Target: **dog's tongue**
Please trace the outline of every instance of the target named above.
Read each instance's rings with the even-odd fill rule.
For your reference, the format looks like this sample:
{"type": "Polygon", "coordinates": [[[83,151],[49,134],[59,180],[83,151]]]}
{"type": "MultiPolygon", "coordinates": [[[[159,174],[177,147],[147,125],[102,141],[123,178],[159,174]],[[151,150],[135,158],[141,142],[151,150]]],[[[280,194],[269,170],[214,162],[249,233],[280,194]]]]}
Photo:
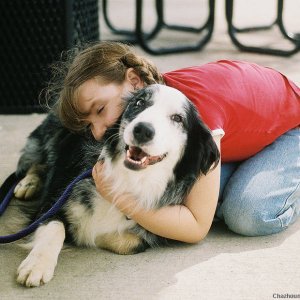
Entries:
{"type": "Polygon", "coordinates": [[[141,148],[133,146],[132,146],[130,147],[129,148],[129,154],[130,158],[136,161],[142,161],[142,159],[147,157],[148,155],[148,154],[144,152],[141,148]]]}
{"type": "Polygon", "coordinates": [[[127,167],[134,170],[138,170],[146,168],[148,165],[152,165],[156,163],[161,161],[166,155],[166,154],[163,155],[151,156],[140,148],[135,146],[130,146],[127,148],[125,160],[124,162],[127,167]]]}

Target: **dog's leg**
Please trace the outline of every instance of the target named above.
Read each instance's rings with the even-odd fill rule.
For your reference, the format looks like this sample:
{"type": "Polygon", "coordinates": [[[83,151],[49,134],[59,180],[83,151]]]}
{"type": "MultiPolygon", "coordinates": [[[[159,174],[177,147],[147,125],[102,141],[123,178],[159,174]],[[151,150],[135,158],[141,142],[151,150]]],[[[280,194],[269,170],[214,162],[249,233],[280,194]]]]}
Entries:
{"type": "Polygon", "coordinates": [[[135,254],[144,251],[147,247],[141,238],[139,237],[135,234],[127,232],[121,233],[116,232],[114,233],[110,233],[102,235],[97,237],[95,242],[97,247],[111,251],[118,254],[122,254],[124,255],[131,254],[135,254]]]}
{"type": "Polygon", "coordinates": [[[21,180],[15,188],[14,193],[15,197],[21,199],[21,198],[25,199],[29,199],[30,198],[41,189],[41,175],[44,171],[45,170],[45,166],[41,165],[33,165],[27,172],[25,177],[21,180]]]}
{"type": "Polygon", "coordinates": [[[47,225],[43,225],[39,227],[34,236],[34,239],[32,243],[33,248],[25,260],[21,264],[18,269],[17,274],[17,281],[22,284],[28,287],[35,287],[48,282],[52,279],[57,262],[58,256],[62,248],[64,242],[65,236],[65,228],[62,222],[58,221],[50,221],[47,225]]]}

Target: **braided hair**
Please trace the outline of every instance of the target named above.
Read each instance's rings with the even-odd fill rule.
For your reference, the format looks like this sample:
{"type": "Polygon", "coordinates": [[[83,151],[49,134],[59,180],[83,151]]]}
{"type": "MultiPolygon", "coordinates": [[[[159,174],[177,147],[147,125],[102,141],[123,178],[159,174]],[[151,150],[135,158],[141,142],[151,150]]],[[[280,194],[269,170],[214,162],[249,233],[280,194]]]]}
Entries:
{"type": "Polygon", "coordinates": [[[83,49],[79,50],[75,49],[69,54],[65,63],[57,64],[54,68],[55,72],[53,78],[56,78],[49,86],[47,94],[50,99],[55,94],[58,99],[53,107],[57,113],[63,125],[73,131],[80,131],[84,128],[83,117],[78,109],[76,98],[76,94],[80,86],[86,81],[93,78],[100,78],[102,82],[107,84],[112,82],[120,84],[125,80],[126,70],[132,67],[136,73],[146,85],[157,83],[163,83],[163,78],[154,64],[147,59],[136,54],[133,47],[122,43],[110,41],[102,41],[94,44],[90,44],[83,49]]]}

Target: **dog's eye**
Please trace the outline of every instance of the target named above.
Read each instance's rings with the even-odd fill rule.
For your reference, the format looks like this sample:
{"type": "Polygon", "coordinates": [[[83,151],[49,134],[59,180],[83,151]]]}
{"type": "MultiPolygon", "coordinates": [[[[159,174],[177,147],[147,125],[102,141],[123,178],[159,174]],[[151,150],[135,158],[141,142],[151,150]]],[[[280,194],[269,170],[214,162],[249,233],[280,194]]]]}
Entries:
{"type": "Polygon", "coordinates": [[[183,117],[182,116],[178,114],[175,114],[171,116],[171,120],[178,123],[182,123],[183,119],[183,117]]]}
{"type": "Polygon", "coordinates": [[[141,99],[137,100],[138,101],[134,104],[137,106],[142,107],[145,105],[146,101],[142,99],[141,99]]]}

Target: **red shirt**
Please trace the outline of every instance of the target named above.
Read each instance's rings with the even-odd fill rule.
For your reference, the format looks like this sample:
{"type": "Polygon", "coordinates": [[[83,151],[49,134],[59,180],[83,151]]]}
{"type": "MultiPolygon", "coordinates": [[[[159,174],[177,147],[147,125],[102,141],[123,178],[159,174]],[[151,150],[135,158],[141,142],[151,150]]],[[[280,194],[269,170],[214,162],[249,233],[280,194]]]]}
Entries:
{"type": "Polygon", "coordinates": [[[300,124],[300,88],[278,71],[247,62],[222,60],[217,62],[182,69],[165,73],[163,76],[166,84],[181,91],[196,105],[203,120],[211,130],[222,129],[225,133],[221,143],[222,161],[224,162],[244,160],[255,154],[271,143],[277,138],[284,133],[300,124]]]}

